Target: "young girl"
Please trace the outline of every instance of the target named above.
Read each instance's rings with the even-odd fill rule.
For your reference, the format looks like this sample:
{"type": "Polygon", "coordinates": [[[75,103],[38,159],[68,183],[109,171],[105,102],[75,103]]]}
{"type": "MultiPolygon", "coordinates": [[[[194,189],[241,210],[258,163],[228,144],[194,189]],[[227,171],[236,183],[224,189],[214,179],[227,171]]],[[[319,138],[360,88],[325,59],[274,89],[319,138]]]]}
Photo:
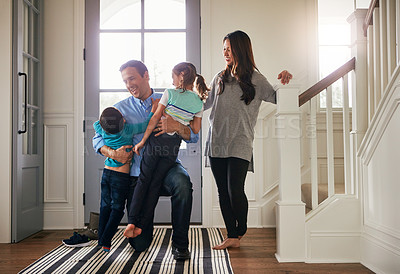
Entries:
{"type": "Polygon", "coordinates": [[[184,125],[189,125],[195,134],[199,132],[201,125],[201,120],[203,109],[203,101],[206,97],[209,89],[206,85],[203,77],[197,73],[194,65],[187,62],[176,64],[172,71],[173,85],[177,88],[173,89],[166,89],[159,103],[157,110],[151,119],[142,139],[134,148],[135,153],[139,154],[139,151],[145,146],[141,163],[139,178],[133,195],[128,217],[128,225],[124,233],[125,236],[129,238],[135,237],[141,234],[142,228],[152,221],[154,214],[154,210],[158,201],[161,184],[168,170],[175,164],[179,150],[181,138],[177,133],[165,134],[155,137],[153,131],[161,118],[164,112],[184,125]],[[193,92],[194,84],[197,92],[193,92]]]}

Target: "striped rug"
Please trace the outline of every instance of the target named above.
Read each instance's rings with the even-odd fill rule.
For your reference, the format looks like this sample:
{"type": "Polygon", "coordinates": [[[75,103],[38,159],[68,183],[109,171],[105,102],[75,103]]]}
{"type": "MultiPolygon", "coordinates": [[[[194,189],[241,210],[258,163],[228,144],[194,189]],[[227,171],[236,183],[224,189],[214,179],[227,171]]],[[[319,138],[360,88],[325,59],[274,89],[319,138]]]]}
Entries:
{"type": "Polygon", "coordinates": [[[228,251],[224,250],[212,250],[211,247],[221,242],[223,238],[220,230],[216,228],[191,228],[189,231],[189,249],[191,252],[191,260],[179,261],[174,260],[171,250],[171,239],[172,229],[162,228],[155,228],[153,234],[154,234],[153,241],[149,249],[144,252],[135,252],[123,235],[123,229],[118,230],[112,241],[112,247],[110,252],[105,252],[100,249],[96,248],[97,241],[92,241],[90,246],[79,248],[70,248],[62,245],[51,251],[35,262],[24,269],[19,273],[139,273],[190,273],[199,274],[218,273],[222,274],[229,273],[233,273],[230,263],[228,251]]]}

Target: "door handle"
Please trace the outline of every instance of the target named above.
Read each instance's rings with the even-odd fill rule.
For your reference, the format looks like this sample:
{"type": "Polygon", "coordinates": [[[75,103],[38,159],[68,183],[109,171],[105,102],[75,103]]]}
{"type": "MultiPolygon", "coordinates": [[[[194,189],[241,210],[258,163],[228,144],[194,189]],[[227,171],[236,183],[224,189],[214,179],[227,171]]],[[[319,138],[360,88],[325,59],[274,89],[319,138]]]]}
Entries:
{"type": "Polygon", "coordinates": [[[18,72],[18,76],[24,76],[24,92],[25,96],[24,113],[25,118],[24,129],[22,130],[18,130],[18,134],[23,134],[27,132],[27,104],[28,106],[27,97],[27,74],[22,72],[18,72]]]}

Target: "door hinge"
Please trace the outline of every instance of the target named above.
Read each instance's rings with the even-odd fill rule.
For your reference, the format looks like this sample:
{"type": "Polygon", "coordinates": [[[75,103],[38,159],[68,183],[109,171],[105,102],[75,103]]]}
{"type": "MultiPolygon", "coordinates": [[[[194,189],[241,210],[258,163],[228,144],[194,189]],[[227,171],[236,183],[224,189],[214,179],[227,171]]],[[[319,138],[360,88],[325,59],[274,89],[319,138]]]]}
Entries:
{"type": "Polygon", "coordinates": [[[86,128],[85,124],[85,120],[83,120],[83,132],[85,132],[86,128]]]}
{"type": "Polygon", "coordinates": [[[83,193],[83,205],[85,205],[85,193],[83,193]]]}
{"type": "Polygon", "coordinates": [[[83,60],[86,61],[86,50],[87,49],[83,48],[83,60]]]}

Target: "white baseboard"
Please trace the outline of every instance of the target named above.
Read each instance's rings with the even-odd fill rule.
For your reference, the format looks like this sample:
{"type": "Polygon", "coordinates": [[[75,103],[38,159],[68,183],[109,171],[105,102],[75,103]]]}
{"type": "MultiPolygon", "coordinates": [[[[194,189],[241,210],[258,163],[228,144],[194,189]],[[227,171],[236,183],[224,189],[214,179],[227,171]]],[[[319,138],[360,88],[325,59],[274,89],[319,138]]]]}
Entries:
{"type": "Polygon", "coordinates": [[[318,232],[314,231],[309,234],[309,237],[307,243],[308,246],[307,251],[307,263],[360,263],[360,233],[356,232],[320,231],[318,232]]]}
{"type": "Polygon", "coordinates": [[[371,270],[376,273],[395,274],[400,273],[400,252],[394,249],[379,239],[368,234],[364,233],[361,238],[361,263],[365,266],[371,270]]]}

